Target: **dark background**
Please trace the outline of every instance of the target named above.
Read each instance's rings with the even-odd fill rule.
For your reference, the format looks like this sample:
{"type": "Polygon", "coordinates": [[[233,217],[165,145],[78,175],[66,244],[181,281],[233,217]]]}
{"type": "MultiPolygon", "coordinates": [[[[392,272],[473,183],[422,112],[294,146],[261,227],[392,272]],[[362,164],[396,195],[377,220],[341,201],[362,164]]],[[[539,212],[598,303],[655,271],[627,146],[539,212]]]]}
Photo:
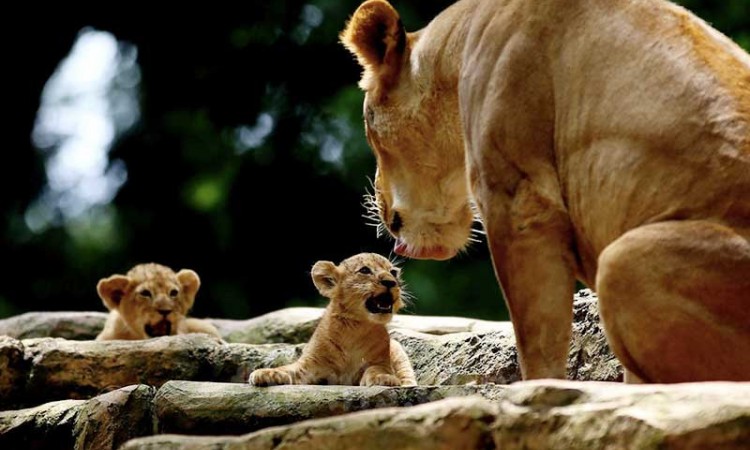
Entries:
{"type": "MultiPolygon", "coordinates": [[[[358,65],[336,39],[359,0],[247,1],[241,8],[207,4],[194,8],[124,4],[103,10],[40,9],[6,16],[5,43],[6,114],[0,163],[0,318],[35,310],[104,310],[94,290],[99,278],[126,271],[136,263],[152,261],[198,271],[203,283],[193,314],[197,316],[246,318],[288,305],[323,305],[309,278],[309,269],[318,259],[339,260],[366,250],[390,255],[392,241],[377,238],[363,218],[362,198],[376,165],[363,135],[358,65]],[[114,77],[98,95],[104,100],[115,136],[105,160],[109,178],[124,180],[120,188],[81,208],[70,207],[70,191],[81,187],[81,181],[61,187],[47,177],[55,158],[66,160],[60,149],[76,128],[80,137],[94,130],[87,121],[45,132],[37,125],[45,104],[58,109],[53,124],[72,119],[65,106],[76,105],[81,92],[66,91],[44,104],[44,89],[80,37],[100,36],[109,32],[120,47],[114,77]]],[[[404,275],[415,299],[408,311],[416,314],[463,315],[497,320],[507,318],[484,242],[449,262],[403,261],[404,275]]],[[[686,0],[682,3],[745,47],[750,49],[750,0],[686,0]]],[[[394,1],[408,31],[419,29],[451,1],[394,1]]],[[[102,193],[101,185],[95,184],[80,192],[102,193]]],[[[91,60],[77,67],[86,73],[91,60]]]]}

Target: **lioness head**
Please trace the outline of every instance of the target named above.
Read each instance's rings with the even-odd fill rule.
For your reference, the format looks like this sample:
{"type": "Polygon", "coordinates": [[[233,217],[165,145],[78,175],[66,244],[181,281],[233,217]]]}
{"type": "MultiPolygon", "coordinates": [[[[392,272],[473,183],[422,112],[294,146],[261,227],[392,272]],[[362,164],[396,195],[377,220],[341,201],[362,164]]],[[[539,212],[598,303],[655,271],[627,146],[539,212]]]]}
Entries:
{"type": "Polygon", "coordinates": [[[126,275],[113,275],[98,282],[97,291],[105,306],[110,310],[117,310],[124,322],[137,334],[144,333],[151,337],[176,334],[179,323],[184,320],[194,302],[196,294],[200,286],[200,280],[195,271],[184,269],[176,273],[169,268],[158,264],[151,263],[134,266],[126,275]]]}
{"type": "Polygon", "coordinates": [[[329,261],[319,261],[313,266],[311,275],[314,283],[320,293],[334,302],[339,310],[353,317],[378,323],[386,323],[391,320],[393,314],[403,306],[400,273],[400,269],[392,264],[389,260],[380,255],[372,253],[361,253],[345,260],[337,266],[329,261]]]}
{"type": "Polygon", "coordinates": [[[365,90],[364,117],[367,139],[376,156],[377,168],[374,184],[375,196],[368,202],[392,236],[396,239],[394,250],[396,254],[414,258],[449,259],[465,247],[470,238],[473,217],[463,158],[463,135],[459,123],[457,93],[450,86],[455,84],[457,74],[440,73],[442,66],[431,63],[438,51],[446,51],[422,32],[407,34],[396,11],[385,0],[368,0],[358,8],[341,35],[342,42],[357,58],[365,71],[359,85],[365,90]]]}

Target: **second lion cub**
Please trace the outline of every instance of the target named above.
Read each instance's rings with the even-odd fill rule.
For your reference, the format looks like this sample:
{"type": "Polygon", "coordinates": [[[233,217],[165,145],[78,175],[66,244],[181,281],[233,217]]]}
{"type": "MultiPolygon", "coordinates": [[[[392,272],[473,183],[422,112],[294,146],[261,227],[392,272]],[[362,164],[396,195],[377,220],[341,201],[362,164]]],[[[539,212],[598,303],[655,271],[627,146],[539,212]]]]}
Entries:
{"type": "Polygon", "coordinates": [[[305,384],[374,385],[401,386],[416,385],[415,375],[407,355],[399,343],[391,339],[385,326],[402,305],[400,281],[400,270],[387,259],[375,253],[361,253],[346,259],[337,266],[329,261],[319,261],[312,267],[312,279],[319,292],[331,300],[300,358],[294,363],[276,368],[259,369],[252,372],[248,380],[252,385],[261,386],[287,384],[305,384]]]}

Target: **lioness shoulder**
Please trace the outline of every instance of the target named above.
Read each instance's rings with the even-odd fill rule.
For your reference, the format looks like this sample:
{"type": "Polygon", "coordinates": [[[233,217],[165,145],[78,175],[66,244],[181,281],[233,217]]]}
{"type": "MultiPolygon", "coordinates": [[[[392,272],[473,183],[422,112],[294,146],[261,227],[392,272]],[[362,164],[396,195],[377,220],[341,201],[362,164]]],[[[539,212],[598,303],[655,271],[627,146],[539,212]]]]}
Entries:
{"type": "Polygon", "coordinates": [[[318,325],[298,362],[285,366],[271,369],[259,369],[251,373],[248,382],[260,386],[279,384],[307,384],[380,385],[416,385],[416,379],[407,355],[399,343],[389,337],[386,325],[403,305],[400,272],[389,260],[380,255],[372,253],[361,253],[345,260],[338,266],[329,261],[319,261],[313,266],[312,273],[313,282],[321,294],[331,300],[318,325]]]}
{"type": "Polygon", "coordinates": [[[101,340],[123,339],[128,340],[144,339],[154,337],[199,332],[219,337],[219,333],[213,325],[206,321],[186,317],[193,304],[200,285],[200,279],[194,270],[184,269],[176,273],[168,267],[154,263],[136,265],[126,275],[116,274],[100,280],[97,285],[97,291],[104,304],[110,312],[104,327],[96,339],[101,340]]]}

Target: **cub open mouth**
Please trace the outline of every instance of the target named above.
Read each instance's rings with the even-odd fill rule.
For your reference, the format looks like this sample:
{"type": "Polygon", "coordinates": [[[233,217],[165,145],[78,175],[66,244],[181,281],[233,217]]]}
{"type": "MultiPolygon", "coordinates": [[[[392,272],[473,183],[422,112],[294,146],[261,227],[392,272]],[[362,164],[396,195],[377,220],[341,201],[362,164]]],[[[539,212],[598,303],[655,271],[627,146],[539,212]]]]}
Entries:
{"type": "Polygon", "coordinates": [[[148,336],[153,337],[166,336],[171,334],[172,323],[168,320],[162,320],[154,324],[149,324],[145,325],[145,331],[148,336]]]}
{"type": "Polygon", "coordinates": [[[394,300],[392,295],[389,291],[382,294],[368,298],[365,304],[366,309],[371,313],[376,314],[389,314],[393,312],[393,308],[394,300]]]}

